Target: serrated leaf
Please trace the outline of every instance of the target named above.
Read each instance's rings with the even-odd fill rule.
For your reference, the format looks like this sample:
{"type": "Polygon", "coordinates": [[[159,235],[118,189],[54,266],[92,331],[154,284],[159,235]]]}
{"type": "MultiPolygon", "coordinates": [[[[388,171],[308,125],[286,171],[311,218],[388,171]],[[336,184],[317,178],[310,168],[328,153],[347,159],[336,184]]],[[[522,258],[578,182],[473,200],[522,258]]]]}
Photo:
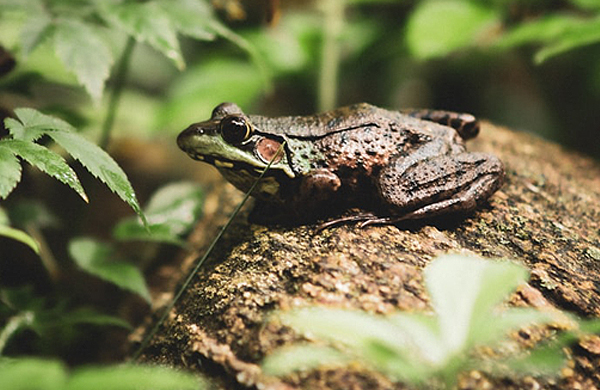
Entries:
{"type": "Polygon", "coordinates": [[[43,114],[36,110],[28,108],[18,108],[14,110],[21,123],[17,126],[18,122],[13,120],[8,122],[11,129],[11,134],[17,134],[17,138],[26,140],[38,137],[43,134],[47,134],[77,160],[93,175],[104,183],[123,200],[142,218],[143,223],[147,224],[146,219],[137,200],[135,193],[126,175],[114,160],[102,149],[75,132],[73,127],[65,121],[43,114]],[[12,127],[17,127],[16,131],[12,127]]]}
{"type": "Polygon", "coordinates": [[[17,185],[21,178],[21,165],[17,158],[11,150],[0,145],[0,198],[6,198],[17,185]]]}
{"type": "Polygon", "coordinates": [[[156,3],[151,1],[141,3],[130,2],[115,4],[102,3],[103,17],[111,23],[134,37],[138,42],[146,42],[167,57],[172,60],[179,69],[183,69],[185,65],[180,49],[176,30],[172,23],[168,14],[156,3]]]}
{"type": "Polygon", "coordinates": [[[13,139],[15,140],[8,140],[0,141],[4,146],[9,148],[17,155],[32,165],[54,178],[69,186],[79,194],[84,201],[88,202],[87,196],[76,174],[61,156],[42,146],[34,143],[13,139]]]}
{"type": "Polygon", "coordinates": [[[87,170],[104,183],[123,200],[129,204],[140,217],[142,212],[132,187],[125,173],[111,157],[102,149],[96,145],[90,142],[78,134],[67,132],[48,132],[48,135],[84,166],[87,170]]]}
{"type": "Polygon", "coordinates": [[[151,300],[149,292],[142,274],[138,268],[117,258],[112,248],[109,246],[88,238],[80,238],[72,240],[69,244],[69,253],[79,267],[89,273],[114,284],[121,288],[135,293],[143,298],[149,303],[151,300]]]}
{"type": "Polygon", "coordinates": [[[478,43],[487,33],[498,25],[500,17],[496,9],[486,6],[480,2],[475,2],[455,0],[429,0],[418,3],[407,23],[406,32],[406,40],[409,50],[413,56],[419,59],[429,59],[444,56],[452,52],[478,43]]]}
{"type": "Polygon", "coordinates": [[[34,109],[28,108],[16,108],[14,111],[19,121],[12,118],[5,119],[5,124],[11,135],[14,139],[18,139],[26,141],[32,141],[37,139],[43,135],[48,130],[75,131],[75,129],[68,123],[60,119],[42,113],[34,109]]]}
{"type": "Polygon", "coordinates": [[[66,68],[74,73],[79,81],[95,101],[99,101],[102,95],[105,83],[109,76],[113,60],[112,54],[108,46],[96,31],[86,24],[80,21],[67,19],[56,22],[54,38],[56,52],[64,64],[66,68]]]}

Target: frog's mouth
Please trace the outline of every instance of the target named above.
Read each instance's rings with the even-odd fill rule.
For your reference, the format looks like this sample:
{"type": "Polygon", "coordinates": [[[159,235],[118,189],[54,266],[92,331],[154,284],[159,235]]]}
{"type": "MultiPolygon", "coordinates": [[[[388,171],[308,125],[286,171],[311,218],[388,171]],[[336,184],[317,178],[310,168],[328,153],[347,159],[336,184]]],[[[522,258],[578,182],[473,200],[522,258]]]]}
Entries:
{"type": "MultiPolygon", "coordinates": [[[[190,157],[195,160],[205,162],[215,166],[218,170],[239,171],[243,171],[248,173],[253,176],[258,178],[264,170],[266,166],[257,166],[241,161],[233,161],[220,157],[213,156],[196,153],[188,153],[190,157]]],[[[275,172],[281,170],[271,166],[271,171],[275,172]]],[[[269,177],[269,171],[265,174],[269,177]]]]}
{"type": "Polygon", "coordinates": [[[242,171],[242,170],[248,172],[254,176],[258,177],[263,171],[266,167],[261,167],[255,166],[245,162],[228,160],[223,158],[209,155],[205,155],[197,153],[192,152],[188,152],[189,156],[194,159],[200,161],[208,163],[220,169],[225,169],[229,170],[242,171]]]}

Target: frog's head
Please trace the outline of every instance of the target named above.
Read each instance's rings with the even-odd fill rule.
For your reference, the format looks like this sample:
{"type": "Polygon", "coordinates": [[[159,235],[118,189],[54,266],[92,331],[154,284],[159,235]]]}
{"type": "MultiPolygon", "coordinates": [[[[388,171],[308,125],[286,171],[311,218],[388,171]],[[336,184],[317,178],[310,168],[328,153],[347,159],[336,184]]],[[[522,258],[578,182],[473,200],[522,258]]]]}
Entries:
{"type": "Polygon", "coordinates": [[[295,175],[291,168],[285,151],[280,152],[278,156],[275,156],[284,140],[282,137],[261,132],[242,111],[238,106],[232,103],[223,103],[215,107],[209,120],[192,124],[177,137],[177,145],[192,158],[209,163],[217,167],[226,178],[240,189],[247,190],[266,167],[273,158],[273,162],[266,177],[274,176],[275,172],[282,172],[292,179],[295,175]]]}

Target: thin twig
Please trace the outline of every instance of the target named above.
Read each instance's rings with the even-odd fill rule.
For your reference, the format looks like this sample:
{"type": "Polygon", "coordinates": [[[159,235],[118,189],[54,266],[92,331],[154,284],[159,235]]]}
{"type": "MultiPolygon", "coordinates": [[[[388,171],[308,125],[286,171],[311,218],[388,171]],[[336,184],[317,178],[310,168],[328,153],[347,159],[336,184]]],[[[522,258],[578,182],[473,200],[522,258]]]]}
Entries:
{"type": "Polygon", "coordinates": [[[345,0],[324,0],[321,4],[324,15],[323,32],[323,42],[321,54],[321,59],[319,83],[318,108],[321,112],[332,109],[337,105],[338,81],[338,74],[341,50],[340,43],[340,38],[343,27],[345,7],[345,0]]]}
{"type": "Polygon", "coordinates": [[[147,346],[152,338],[157,332],[160,327],[164,322],[171,311],[203,264],[211,253],[221,237],[231,224],[234,219],[250,196],[255,188],[266,173],[270,168],[272,164],[279,156],[282,152],[286,142],[282,143],[277,152],[265,168],[261,174],[253,184],[240,203],[236,208],[226,223],[221,229],[217,235],[212,241],[205,253],[200,259],[188,275],[184,282],[171,301],[164,310],[161,316],[147,335],[145,336],[137,350],[132,355],[132,361],[137,361],[143,351],[147,346]]]}
{"type": "Polygon", "coordinates": [[[108,109],[104,123],[103,123],[101,136],[99,142],[99,146],[104,149],[107,147],[113,127],[120,98],[124,88],[132,53],[136,42],[133,37],[129,37],[117,66],[114,81],[114,86],[109,96],[108,109]]]}

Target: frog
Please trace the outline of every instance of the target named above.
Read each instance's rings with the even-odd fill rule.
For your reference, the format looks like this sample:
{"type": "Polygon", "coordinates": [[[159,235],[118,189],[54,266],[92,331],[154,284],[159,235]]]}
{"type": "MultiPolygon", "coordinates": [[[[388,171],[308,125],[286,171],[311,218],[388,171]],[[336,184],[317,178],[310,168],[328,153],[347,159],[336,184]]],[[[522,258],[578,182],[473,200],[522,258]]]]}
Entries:
{"type": "Polygon", "coordinates": [[[479,134],[480,123],[473,115],[439,110],[389,110],[366,103],[355,104],[313,115],[272,117],[245,114],[235,103],[226,102],[216,106],[208,120],[191,124],[177,136],[178,147],[192,158],[215,166],[226,180],[246,193],[258,179],[252,194],[263,207],[255,206],[263,213],[283,215],[284,220],[306,222],[317,219],[324,220],[322,228],[348,222],[356,222],[362,227],[373,224],[393,224],[407,220],[424,220],[446,215],[466,215],[473,212],[501,187],[505,176],[503,163],[493,154],[466,151],[465,141],[479,134]]]}

